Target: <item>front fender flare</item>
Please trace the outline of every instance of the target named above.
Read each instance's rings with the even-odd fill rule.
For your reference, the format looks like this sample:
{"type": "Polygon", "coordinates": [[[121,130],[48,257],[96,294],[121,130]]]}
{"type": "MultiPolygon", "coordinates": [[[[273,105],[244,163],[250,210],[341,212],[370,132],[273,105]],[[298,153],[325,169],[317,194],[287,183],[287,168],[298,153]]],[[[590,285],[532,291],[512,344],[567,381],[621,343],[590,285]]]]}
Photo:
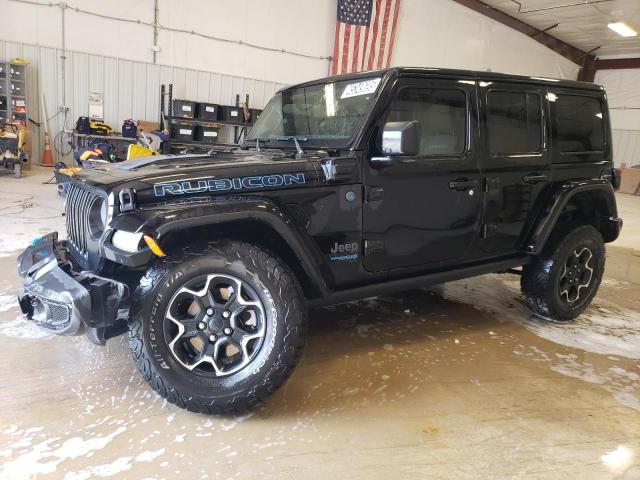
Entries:
{"type": "Polygon", "coordinates": [[[250,221],[261,222],[274,230],[291,249],[299,261],[301,267],[320,296],[326,296],[332,284],[332,277],[316,245],[307,234],[303,231],[270,199],[262,197],[234,196],[230,197],[216,197],[208,199],[200,199],[188,202],[178,202],[160,205],[114,218],[111,228],[139,232],[152,233],[161,244],[163,238],[170,233],[195,227],[225,224],[231,222],[250,221]]]}
{"type": "Polygon", "coordinates": [[[535,221],[535,226],[525,242],[526,253],[533,255],[539,255],[543,249],[558,221],[564,209],[572,198],[578,194],[589,191],[596,191],[603,192],[607,207],[606,207],[609,217],[606,221],[611,222],[611,227],[614,235],[604,240],[613,241],[618,236],[622,223],[621,219],[617,218],[617,209],[613,186],[605,179],[592,179],[590,180],[570,181],[557,186],[552,192],[548,203],[549,207],[540,213],[535,221]]]}

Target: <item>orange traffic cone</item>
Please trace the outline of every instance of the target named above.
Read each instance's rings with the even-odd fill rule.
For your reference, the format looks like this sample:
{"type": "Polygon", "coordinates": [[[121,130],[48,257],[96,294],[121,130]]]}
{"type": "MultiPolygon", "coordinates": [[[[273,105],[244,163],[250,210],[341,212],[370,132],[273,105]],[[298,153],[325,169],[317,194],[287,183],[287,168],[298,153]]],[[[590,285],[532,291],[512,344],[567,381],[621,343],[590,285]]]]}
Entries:
{"type": "Polygon", "coordinates": [[[48,132],[45,132],[45,138],[43,155],[41,165],[44,166],[52,167],[53,165],[53,158],[52,153],[49,142],[49,137],[48,132]]]}

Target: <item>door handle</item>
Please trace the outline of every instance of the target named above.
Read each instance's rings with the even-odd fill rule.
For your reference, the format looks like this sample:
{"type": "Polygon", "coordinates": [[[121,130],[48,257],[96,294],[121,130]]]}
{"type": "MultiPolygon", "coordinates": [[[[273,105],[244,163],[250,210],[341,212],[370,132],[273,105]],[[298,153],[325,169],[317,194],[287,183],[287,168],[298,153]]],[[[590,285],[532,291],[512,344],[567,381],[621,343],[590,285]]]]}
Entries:
{"type": "Polygon", "coordinates": [[[448,182],[448,186],[450,190],[464,191],[470,188],[478,187],[478,181],[466,178],[461,178],[448,182]]]}
{"type": "Polygon", "coordinates": [[[534,184],[542,182],[548,180],[548,176],[546,175],[534,174],[529,174],[531,175],[527,175],[522,178],[523,182],[531,184],[534,184]]]}
{"type": "Polygon", "coordinates": [[[382,157],[371,157],[370,162],[372,166],[373,167],[378,168],[382,168],[387,167],[393,165],[394,162],[393,157],[389,156],[386,156],[382,157]]]}

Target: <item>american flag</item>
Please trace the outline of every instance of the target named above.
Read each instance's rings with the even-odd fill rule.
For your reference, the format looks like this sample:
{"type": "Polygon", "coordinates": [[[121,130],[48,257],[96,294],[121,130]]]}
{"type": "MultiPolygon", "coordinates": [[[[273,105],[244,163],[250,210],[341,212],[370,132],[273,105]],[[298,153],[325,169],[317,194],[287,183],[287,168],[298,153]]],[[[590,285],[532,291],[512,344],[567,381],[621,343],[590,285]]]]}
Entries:
{"type": "Polygon", "coordinates": [[[389,66],[392,54],[400,0],[337,0],[337,18],[331,69],[331,75],[385,68],[389,66]]]}

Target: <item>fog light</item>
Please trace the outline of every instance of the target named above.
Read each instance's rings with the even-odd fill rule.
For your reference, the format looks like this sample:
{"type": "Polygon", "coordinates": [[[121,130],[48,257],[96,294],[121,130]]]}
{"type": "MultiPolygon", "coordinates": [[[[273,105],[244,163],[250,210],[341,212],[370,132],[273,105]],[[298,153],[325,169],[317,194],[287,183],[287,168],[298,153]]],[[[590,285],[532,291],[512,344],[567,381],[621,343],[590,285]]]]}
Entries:
{"type": "Polygon", "coordinates": [[[139,251],[140,244],[143,234],[141,233],[137,233],[129,232],[121,230],[117,230],[113,235],[111,242],[115,247],[121,250],[132,253],[139,251]]]}

